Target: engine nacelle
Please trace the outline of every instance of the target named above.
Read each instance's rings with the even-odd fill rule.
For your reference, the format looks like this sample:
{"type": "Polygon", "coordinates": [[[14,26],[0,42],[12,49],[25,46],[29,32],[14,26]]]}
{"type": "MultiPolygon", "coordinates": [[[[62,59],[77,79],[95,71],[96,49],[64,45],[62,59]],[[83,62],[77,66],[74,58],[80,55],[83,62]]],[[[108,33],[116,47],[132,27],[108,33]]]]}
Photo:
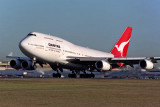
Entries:
{"type": "Polygon", "coordinates": [[[139,62],[140,67],[144,69],[148,69],[149,70],[154,68],[154,64],[150,61],[145,59],[145,60],[140,61],[140,64],[139,62]]]}
{"type": "Polygon", "coordinates": [[[95,66],[97,70],[102,70],[107,71],[111,69],[111,65],[107,62],[103,60],[97,62],[96,61],[95,66]]]}
{"type": "Polygon", "coordinates": [[[32,61],[26,60],[24,60],[21,64],[22,69],[29,70],[35,70],[36,69],[36,65],[34,65],[32,61]]]}
{"type": "Polygon", "coordinates": [[[20,69],[21,67],[21,61],[17,59],[13,60],[10,61],[10,66],[15,69],[20,69]]]}

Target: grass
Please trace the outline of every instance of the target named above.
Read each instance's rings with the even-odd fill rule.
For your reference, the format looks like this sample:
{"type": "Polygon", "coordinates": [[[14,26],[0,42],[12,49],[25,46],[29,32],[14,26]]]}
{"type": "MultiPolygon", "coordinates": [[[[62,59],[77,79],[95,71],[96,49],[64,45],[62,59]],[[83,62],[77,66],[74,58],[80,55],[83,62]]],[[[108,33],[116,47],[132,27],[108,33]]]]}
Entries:
{"type": "Polygon", "coordinates": [[[27,106],[34,107],[40,107],[38,106],[46,107],[50,106],[51,107],[79,107],[83,106],[94,107],[98,106],[103,107],[159,107],[160,105],[160,80],[136,80],[116,79],[0,79],[0,106],[3,107],[29,107],[27,106]]]}

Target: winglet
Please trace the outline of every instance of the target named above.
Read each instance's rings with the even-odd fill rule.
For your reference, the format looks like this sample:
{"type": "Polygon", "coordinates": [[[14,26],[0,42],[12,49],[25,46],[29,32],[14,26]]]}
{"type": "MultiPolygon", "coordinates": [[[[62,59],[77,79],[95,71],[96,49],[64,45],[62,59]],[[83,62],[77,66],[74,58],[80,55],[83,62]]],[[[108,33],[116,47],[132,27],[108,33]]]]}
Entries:
{"type": "Polygon", "coordinates": [[[113,48],[110,53],[114,55],[116,57],[126,57],[127,55],[128,48],[129,44],[132,31],[132,27],[127,27],[126,30],[125,30],[120,38],[113,48]]]}

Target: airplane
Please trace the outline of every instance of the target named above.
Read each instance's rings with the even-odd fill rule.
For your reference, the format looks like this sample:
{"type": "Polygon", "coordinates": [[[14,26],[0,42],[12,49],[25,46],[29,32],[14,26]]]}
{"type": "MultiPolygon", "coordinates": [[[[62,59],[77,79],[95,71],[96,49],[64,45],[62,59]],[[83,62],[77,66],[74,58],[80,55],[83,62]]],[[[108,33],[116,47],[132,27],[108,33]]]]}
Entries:
{"type": "Polygon", "coordinates": [[[23,54],[27,56],[28,57],[25,57],[5,56],[8,58],[14,58],[14,59],[10,61],[10,65],[12,68],[19,69],[32,70],[36,69],[36,64],[38,63],[42,68],[44,63],[45,64],[49,64],[51,68],[58,72],[53,74],[53,77],[61,77],[61,75],[59,71],[63,72],[63,69],[68,69],[73,72],[67,76],[71,78],[75,78],[77,77],[77,73],[79,73],[83,71],[83,74],[80,74],[80,78],[94,78],[95,76],[92,72],[96,71],[100,72],[109,71],[115,68],[123,67],[127,65],[134,67],[133,65],[138,63],[140,67],[144,69],[153,69],[154,67],[154,63],[157,63],[157,60],[160,60],[160,57],[127,57],[128,46],[129,46],[132,31],[132,27],[128,26],[123,33],[120,38],[109,53],[96,50],[76,45],[70,42],[58,37],[40,33],[36,32],[32,32],[30,33],[23,39],[19,42],[19,47],[23,54]],[[90,71],[91,73],[86,74],[86,71],[90,71]]]}

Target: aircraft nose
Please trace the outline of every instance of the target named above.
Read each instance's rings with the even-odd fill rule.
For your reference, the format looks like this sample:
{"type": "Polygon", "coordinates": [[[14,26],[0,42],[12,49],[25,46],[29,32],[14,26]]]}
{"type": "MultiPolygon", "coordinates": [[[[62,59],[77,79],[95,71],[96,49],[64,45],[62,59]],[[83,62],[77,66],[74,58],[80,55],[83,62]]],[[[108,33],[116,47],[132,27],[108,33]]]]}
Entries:
{"type": "Polygon", "coordinates": [[[27,43],[25,39],[21,40],[19,43],[19,47],[21,51],[26,50],[27,46],[27,43]]]}

